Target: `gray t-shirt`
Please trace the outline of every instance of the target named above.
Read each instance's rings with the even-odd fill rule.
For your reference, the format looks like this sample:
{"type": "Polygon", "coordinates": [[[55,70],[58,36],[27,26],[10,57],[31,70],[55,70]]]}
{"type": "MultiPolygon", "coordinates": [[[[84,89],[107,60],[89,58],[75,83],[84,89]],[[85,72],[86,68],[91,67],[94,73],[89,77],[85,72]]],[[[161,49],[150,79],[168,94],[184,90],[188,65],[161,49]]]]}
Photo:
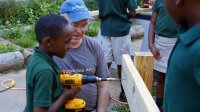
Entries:
{"type": "MultiPolygon", "coordinates": [[[[54,57],[55,62],[59,65],[61,69],[66,70],[71,73],[80,73],[86,75],[94,75],[100,77],[105,78],[109,76],[109,71],[107,67],[107,64],[105,60],[103,51],[101,47],[95,39],[87,37],[84,37],[82,41],[82,42],[78,48],[74,48],[70,49],[64,58],[62,59],[58,57],[54,57]]],[[[85,100],[86,102],[86,109],[88,109],[88,110],[96,108],[97,100],[97,85],[95,84],[87,84],[82,87],[80,92],[77,95],[78,98],[81,98],[85,100]]]]}

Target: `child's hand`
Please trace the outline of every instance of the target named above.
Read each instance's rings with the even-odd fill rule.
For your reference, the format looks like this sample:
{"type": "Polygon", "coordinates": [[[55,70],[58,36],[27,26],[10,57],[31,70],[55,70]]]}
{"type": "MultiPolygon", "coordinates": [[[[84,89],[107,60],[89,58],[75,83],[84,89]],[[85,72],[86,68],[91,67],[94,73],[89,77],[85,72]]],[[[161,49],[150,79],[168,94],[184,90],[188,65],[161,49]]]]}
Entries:
{"type": "Polygon", "coordinates": [[[158,49],[154,46],[152,46],[151,45],[150,50],[154,56],[156,60],[157,58],[159,60],[161,57],[159,50],[156,50],[158,49]]]}
{"type": "Polygon", "coordinates": [[[80,88],[78,87],[74,87],[70,89],[69,90],[66,86],[63,90],[63,93],[62,93],[65,97],[65,99],[70,100],[74,98],[76,94],[80,91],[80,88]]]}

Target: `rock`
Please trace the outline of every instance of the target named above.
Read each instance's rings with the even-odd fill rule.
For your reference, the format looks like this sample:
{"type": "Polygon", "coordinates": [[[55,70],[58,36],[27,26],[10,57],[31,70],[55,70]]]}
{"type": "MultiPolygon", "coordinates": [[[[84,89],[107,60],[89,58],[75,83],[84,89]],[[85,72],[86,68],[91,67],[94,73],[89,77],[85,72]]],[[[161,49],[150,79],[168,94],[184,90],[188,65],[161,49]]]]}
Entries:
{"type": "Polygon", "coordinates": [[[144,35],[145,30],[143,26],[141,25],[134,25],[136,26],[132,26],[130,30],[130,34],[132,39],[139,39],[143,37],[144,35]]]}
{"type": "Polygon", "coordinates": [[[0,72],[11,69],[15,69],[19,67],[19,66],[23,66],[24,64],[24,57],[22,53],[18,51],[14,52],[11,52],[0,54],[0,72]]]}

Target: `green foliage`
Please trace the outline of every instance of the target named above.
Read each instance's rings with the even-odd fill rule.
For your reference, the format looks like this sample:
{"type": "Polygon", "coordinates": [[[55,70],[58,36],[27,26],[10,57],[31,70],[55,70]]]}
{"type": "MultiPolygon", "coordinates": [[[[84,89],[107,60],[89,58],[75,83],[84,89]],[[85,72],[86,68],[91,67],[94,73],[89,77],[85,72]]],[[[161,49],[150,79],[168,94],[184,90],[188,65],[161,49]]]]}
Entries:
{"type": "Polygon", "coordinates": [[[88,10],[93,11],[94,10],[98,10],[98,8],[96,0],[84,0],[85,3],[88,9],[88,10]]]}
{"type": "Polygon", "coordinates": [[[13,16],[17,14],[16,11],[18,8],[16,3],[15,0],[0,0],[0,22],[5,24],[7,20],[10,20],[15,17],[13,16]]]}
{"type": "Polygon", "coordinates": [[[27,31],[21,30],[25,28],[21,27],[17,27],[10,29],[3,34],[3,38],[7,39],[18,45],[23,48],[30,48],[34,47],[34,46],[36,42],[34,28],[32,25],[31,28],[26,30],[27,31]]]}
{"type": "Polygon", "coordinates": [[[129,108],[128,105],[114,105],[111,109],[111,110],[119,112],[129,112],[129,108]]]}
{"type": "Polygon", "coordinates": [[[156,96],[156,86],[157,85],[153,84],[152,89],[152,96],[156,96]]]}
{"type": "Polygon", "coordinates": [[[100,26],[100,22],[98,21],[96,21],[88,25],[88,28],[85,34],[88,36],[93,37],[98,35],[99,30],[100,26]]]}
{"type": "Polygon", "coordinates": [[[142,6],[143,2],[143,0],[137,0],[137,5],[142,6]]]}
{"type": "Polygon", "coordinates": [[[16,47],[10,44],[8,44],[0,43],[0,54],[3,53],[16,51],[16,47]]]}
{"type": "Polygon", "coordinates": [[[61,5],[64,1],[65,0],[33,0],[25,1],[17,0],[19,1],[13,0],[0,0],[0,22],[2,25],[6,25],[6,22],[8,22],[14,26],[19,23],[22,24],[34,24],[37,19],[42,16],[49,13],[58,13],[59,10],[61,5]]]}

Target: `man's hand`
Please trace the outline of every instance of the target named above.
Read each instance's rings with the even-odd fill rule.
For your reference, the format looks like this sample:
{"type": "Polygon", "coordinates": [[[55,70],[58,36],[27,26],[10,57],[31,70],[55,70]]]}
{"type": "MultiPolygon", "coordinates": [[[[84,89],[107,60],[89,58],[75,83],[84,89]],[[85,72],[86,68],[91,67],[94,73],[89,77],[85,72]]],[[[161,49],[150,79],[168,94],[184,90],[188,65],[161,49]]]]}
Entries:
{"type": "Polygon", "coordinates": [[[152,46],[154,45],[150,46],[150,50],[154,56],[156,60],[157,58],[159,60],[161,57],[159,50],[154,46],[152,46]]]}

